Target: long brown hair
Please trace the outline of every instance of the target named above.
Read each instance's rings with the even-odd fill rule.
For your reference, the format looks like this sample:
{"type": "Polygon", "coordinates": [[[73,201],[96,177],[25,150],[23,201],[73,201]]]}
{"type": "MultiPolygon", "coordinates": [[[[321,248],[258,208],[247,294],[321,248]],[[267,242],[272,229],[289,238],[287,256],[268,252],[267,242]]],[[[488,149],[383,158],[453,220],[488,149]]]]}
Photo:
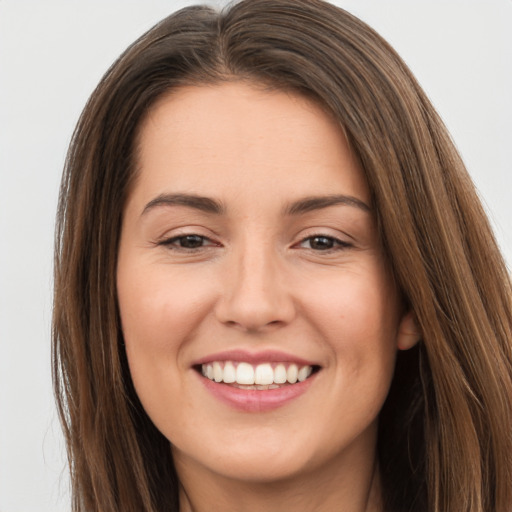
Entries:
{"type": "Polygon", "coordinates": [[[411,351],[399,354],[392,388],[380,416],[378,449],[386,511],[505,512],[512,507],[512,297],[509,276],[473,185],[438,115],[401,59],[381,37],[353,15],[320,0],[244,0],[219,13],[207,7],[188,7],[166,18],[129,47],[105,75],[85,107],[73,137],[62,182],[57,221],[53,334],[53,367],[55,392],[68,448],[74,511],[128,512],[178,510],[178,484],[167,439],[151,423],[135,393],[127,365],[117,307],[115,278],[118,244],[124,205],[136,172],[136,137],[141,121],[160,96],[180,85],[247,80],[280,89],[292,90],[315,98],[338,119],[365,171],[382,238],[405,302],[415,315],[422,334],[421,342],[411,351]]]}

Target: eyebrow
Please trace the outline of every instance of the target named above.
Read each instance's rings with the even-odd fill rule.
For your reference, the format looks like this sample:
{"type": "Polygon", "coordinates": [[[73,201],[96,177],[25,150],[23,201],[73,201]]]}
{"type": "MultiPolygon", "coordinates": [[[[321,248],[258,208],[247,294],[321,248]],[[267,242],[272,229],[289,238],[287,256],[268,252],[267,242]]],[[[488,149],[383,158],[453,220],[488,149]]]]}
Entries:
{"type": "Polygon", "coordinates": [[[337,205],[344,205],[358,208],[370,214],[371,208],[366,203],[356,197],[345,195],[329,195],[327,196],[315,196],[309,197],[290,203],[285,209],[285,215],[299,215],[337,205]]]}
{"type": "Polygon", "coordinates": [[[142,215],[143,215],[153,208],[160,206],[183,206],[199,210],[211,214],[222,215],[225,211],[225,209],[221,202],[211,198],[197,195],[179,193],[177,194],[162,194],[151,200],[144,208],[142,215]]]}
{"type": "MultiPolygon", "coordinates": [[[[202,196],[191,194],[177,193],[179,194],[161,194],[145,205],[142,215],[154,208],[160,206],[183,206],[199,210],[210,214],[221,215],[225,213],[225,208],[221,202],[209,197],[202,196]]],[[[337,205],[343,205],[355,207],[369,213],[371,209],[366,203],[359,199],[352,196],[344,195],[330,195],[326,196],[317,196],[307,197],[289,204],[284,208],[284,215],[299,215],[337,205]]]]}

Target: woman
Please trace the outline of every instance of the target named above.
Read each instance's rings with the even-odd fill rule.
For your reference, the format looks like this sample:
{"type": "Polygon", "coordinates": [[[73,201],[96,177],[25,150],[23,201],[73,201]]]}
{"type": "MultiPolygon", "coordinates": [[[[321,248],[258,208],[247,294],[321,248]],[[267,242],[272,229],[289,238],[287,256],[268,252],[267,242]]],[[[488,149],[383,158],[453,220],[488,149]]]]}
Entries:
{"type": "Polygon", "coordinates": [[[127,50],[104,77],[85,109],[72,142],[62,186],[58,225],[54,325],[54,371],[56,392],[68,445],[75,510],[201,510],[506,511],[512,502],[512,371],[510,279],[472,184],[438,116],[402,61],[374,31],[344,11],[317,0],[248,0],[219,13],[200,7],[184,9],[161,22],[127,50]]]}

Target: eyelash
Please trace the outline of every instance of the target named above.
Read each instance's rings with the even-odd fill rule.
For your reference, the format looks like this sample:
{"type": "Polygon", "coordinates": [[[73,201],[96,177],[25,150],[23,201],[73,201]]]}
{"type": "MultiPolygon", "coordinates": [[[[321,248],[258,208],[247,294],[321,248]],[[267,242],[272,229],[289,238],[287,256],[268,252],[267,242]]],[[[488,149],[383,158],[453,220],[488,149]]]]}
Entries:
{"type": "MultiPolygon", "coordinates": [[[[163,240],[156,245],[165,246],[173,250],[185,252],[196,252],[200,249],[221,245],[214,242],[207,237],[200,235],[190,233],[163,240]],[[185,247],[180,244],[188,238],[190,242],[194,239],[202,244],[195,247],[185,247]],[[205,245],[205,242],[210,242],[210,244],[205,245]]],[[[294,247],[302,247],[307,242],[309,242],[310,247],[303,247],[312,251],[326,254],[350,248],[352,244],[338,239],[332,236],[320,234],[314,234],[303,239],[294,247]],[[321,239],[327,242],[330,246],[326,248],[318,249],[320,248],[314,249],[311,245],[313,239],[321,239]]]]}

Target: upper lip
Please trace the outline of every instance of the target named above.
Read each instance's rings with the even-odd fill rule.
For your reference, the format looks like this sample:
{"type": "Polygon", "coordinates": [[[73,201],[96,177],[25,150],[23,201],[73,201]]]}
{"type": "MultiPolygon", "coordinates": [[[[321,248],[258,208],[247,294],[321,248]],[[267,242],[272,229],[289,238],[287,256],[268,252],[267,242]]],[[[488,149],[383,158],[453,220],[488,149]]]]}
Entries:
{"type": "Polygon", "coordinates": [[[207,355],[193,362],[193,366],[205,364],[217,361],[222,361],[245,362],[252,364],[256,364],[272,362],[285,362],[294,363],[301,366],[320,366],[316,362],[305,359],[285,352],[273,350],[268,350],[253,352],[241,349],[234,350],[223,351],[207,355]]]}

